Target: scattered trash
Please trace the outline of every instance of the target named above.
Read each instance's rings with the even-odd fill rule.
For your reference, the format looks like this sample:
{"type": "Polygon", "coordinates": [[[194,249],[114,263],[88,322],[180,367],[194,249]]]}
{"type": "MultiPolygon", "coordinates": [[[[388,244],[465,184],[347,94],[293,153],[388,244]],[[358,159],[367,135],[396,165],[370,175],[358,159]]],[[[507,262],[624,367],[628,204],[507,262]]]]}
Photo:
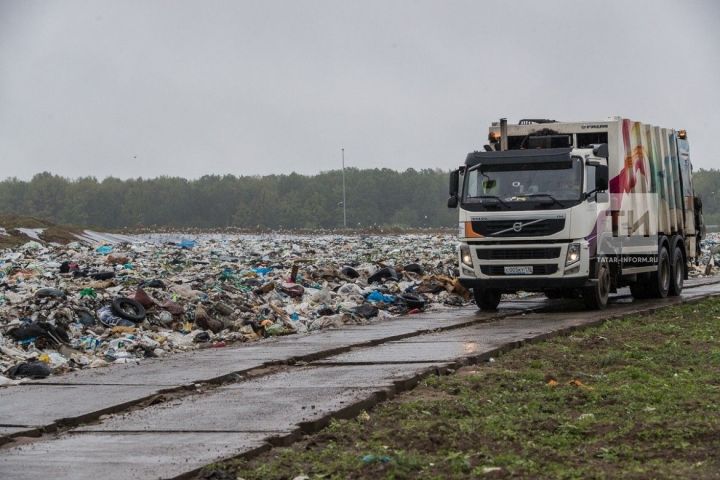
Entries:
{"type": "Polygon", "coordinates": [[[107,255],[113,252],[113,247],[108,245],[103,245],[98,247],[97,247],[95,251],[100,254],[105,255],[107,255]]]}
{"type": "Polygon", "coordinates": [[[193,240],[188,239],[184,239],[179,242],[179,246],[184,249],[191,249],[196,247],[196,242],[193,240]]]}
{"type": "Polygon", "coordinates": [[[405,303],[409,309],[423,309],[427,303],[425,299],[421,295],[407,292],[400,295],[399,299],[405,303]]]}
{"type": "Polygon", "coordinates": [[[132,236],[99,236],[100,245],[77,241],[65,245],[41,243],[33,240],[11,249],[0,250],[0,385],[13,385],[16,378],[39,377],[80,369],[93,368],[197,348],[220,348],[233,343],[368,323],[400,315],[450,306],[466,305],[471,297],[457,282],[456,241],[452,235],[391,235],[387,236],[202,234],[198,235],[149,234],[132,236]]]}
{"type": "Polygon", "coordinates": [[[503,471],[501,467],[482,466],[482,472],[483,474],[487,474],[491,473],[503,471]]]}
{"type": "Polygon", "coordinates": [[[587,390],[593,390],[593,387],[589,386],[585,384],[579,380],[575,379],[574,379],[570,381],[569,380],[568,385],[576,387],[587,390]]]}
{"type": "Polygon", "coordinates": [[[387,304],[391,304],[395,302],[396,297],[392,295],[387,295],[383,294],[376,290],[371,293],[367,296],[367,300],[373,303],[382,302],[387,304]]]}
{"type": "Polygon", "coordinates": [[[388,463],[393,459],[389,456],[385,455],[380,456],[371,454],[367,454],[362,457],[362,461],[364,464],[383,463],[388,463]]]}
{"type": "Polygon", "coordinates": [[[40,379],[45,378],[52,373],[52,369],[43,361],[33,361],[31,362],[24,362],[10,368],[7,373],[9,377],[13,379],[18,378],[25,378],[40,379]]]}
{"type": "Polygon", "coordinates": [[[423,275],[424,273],[424,269],[421,265],[416,263],[412,263],[403,267],[403,271],[408,272],[414,273],[418,275],[423,275]]]}
{"type": "Polygon", "coordinates": [[[64,297],[65,293],[62,290],[54,288],[41,288],[35,292],[35,296],[39,298],[56,297],[64,297]]]}
{"type": "Polygon", "coordinates": [[[123,326],[133,327],[136,324],[122,317],[118,316],[113,313],[112,307],[104,306],[97,312],[99,321],[104,325],[108,327],[123,326]]]}
{"type": "Polygon", "coordinates": [[[355,279],[359,277],[360,276],[358,272],[354,268],[347,266],[346,266],[341,269],[340,273],[344,276],[351,279],[355,279]]]}
{"type": "Polygon", "coordinates": [[[377,307],[373,305],[369,304],[362,304],[351,309],[352,313],[366,319],[372,318],[377,316],[379,311],[377,307]]]}
{"type": "Polygon", "coordinates": [[[709,232],[700,243],[700,251],[699,260],[697,265],[692,265],[688,272],[689,277],[704,277],[718,274],[718,265],[720,265],[720,232],[709,232]]]}
{"type": "Polygon", "coordinates": [[[368,278],[368,283],[381,283],[386,280],[391,279],[395,281],[399,280],[397,272],[393,268],[385,267],[380,269],[368,278]]]}

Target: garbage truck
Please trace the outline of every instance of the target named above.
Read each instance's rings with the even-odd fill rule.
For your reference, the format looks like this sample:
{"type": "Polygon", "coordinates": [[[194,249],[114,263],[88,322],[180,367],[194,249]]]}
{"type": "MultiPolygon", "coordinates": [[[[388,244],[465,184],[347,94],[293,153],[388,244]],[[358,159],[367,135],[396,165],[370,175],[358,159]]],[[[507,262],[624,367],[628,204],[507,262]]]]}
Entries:
{"type": "Polygon", "coordinates": [[[700,242],[704,234],[701,199],[694,194],[687,131],[659,127],[619,117],[613,117],[603,121],[563,122],[546,119],[525,119],[510,125],[505,118],[491,124],[487,143],[482,150],[469,153],[464,164],[450,173],[448,208],[459,209],[458,266],[461,284],[472,290],[478,308],[485,310],[496,310],[503,293],[542,292],[549,298],[581,298],[589,309],[604,309],[610,294],[627,285],[635,298],[657,298],[680,295],[690,262],[698,262],[700,242]]]}

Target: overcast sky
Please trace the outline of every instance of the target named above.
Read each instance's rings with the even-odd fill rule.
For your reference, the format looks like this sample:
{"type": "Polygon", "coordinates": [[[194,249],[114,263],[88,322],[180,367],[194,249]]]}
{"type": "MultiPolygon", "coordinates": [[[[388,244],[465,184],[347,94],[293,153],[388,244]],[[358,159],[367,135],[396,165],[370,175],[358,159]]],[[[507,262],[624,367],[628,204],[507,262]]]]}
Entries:
{"type": "Polygon", "coordinates": [[[615,115],[688,131],[695,167],[719,168],[720,110],[720,1],[578,1],[401,1],[397,0],[173,1],[53,1],[0,0],[0,178],[16,176],[24,179],[44,170],[67,176],[126,177],[175,175],[195,178],[207,174],[315,173],[340,167],[340,147],[345,146],[347,164],[354,167],[451,168],[463,162],[466,152],[483,147],[489,122],[498,118],[547,117],[562,120],[599,120],[615,115]]]}

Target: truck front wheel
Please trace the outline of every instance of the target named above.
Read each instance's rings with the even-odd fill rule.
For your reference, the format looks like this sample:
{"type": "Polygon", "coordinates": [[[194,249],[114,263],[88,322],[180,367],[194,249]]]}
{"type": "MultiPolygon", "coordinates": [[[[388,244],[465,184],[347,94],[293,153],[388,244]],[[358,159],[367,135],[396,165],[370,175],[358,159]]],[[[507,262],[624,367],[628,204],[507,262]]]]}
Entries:
{"type": "Polygon", "coordinates": [[[476,287],[473,291],[475,301],[478,307],[482,310],[488,311],[492,311],[496,310],[498,305],[500,301],[501,296],[500,292],[493,290],[483,290],[476,287]]]}
{"type": "Polygon", "coordinates": [[[610,289],[610,270],[607,260],[603,259],[598,259],[596,281],[593,286],[584,288],[582,294],[583,300],[587,308],[595,310],[605,309],[607,307],[610,289]]]}

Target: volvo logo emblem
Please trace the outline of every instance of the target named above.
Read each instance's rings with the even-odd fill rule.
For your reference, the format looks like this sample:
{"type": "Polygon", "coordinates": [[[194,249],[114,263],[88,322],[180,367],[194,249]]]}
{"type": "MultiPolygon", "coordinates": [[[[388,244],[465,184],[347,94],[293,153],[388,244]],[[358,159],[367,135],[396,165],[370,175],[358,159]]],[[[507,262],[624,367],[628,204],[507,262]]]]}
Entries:
{"type": "Polygon", "coordinates": [[[512,227],[513,231],[518,232],[519,232],[522,230],[522,226],[523,226],[521,222],[515,222],[512,227]]]}

